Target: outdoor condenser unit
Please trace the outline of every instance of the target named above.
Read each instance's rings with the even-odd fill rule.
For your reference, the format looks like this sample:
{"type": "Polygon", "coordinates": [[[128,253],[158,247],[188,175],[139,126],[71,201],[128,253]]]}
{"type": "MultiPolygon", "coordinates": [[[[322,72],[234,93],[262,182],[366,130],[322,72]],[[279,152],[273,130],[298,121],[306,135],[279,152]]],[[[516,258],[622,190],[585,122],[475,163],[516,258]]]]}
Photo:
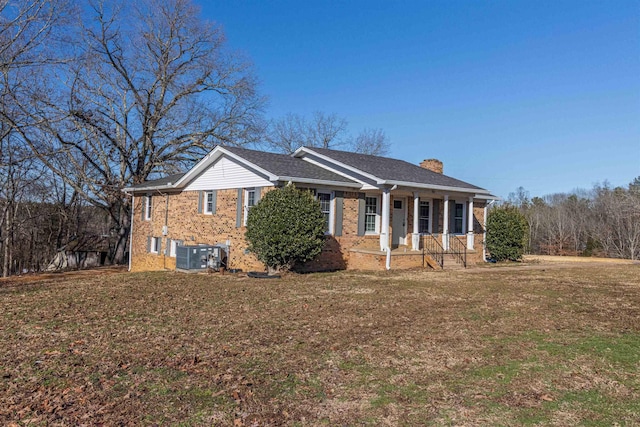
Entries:
{"type": "Polygon", "coordinates": [[[225,266],[226,260],[226,247],[222,245],[195,245],[191,246],[176,246],[176,270],[194,271],[203,270],[210,268],[217,270],[225,266]]]}

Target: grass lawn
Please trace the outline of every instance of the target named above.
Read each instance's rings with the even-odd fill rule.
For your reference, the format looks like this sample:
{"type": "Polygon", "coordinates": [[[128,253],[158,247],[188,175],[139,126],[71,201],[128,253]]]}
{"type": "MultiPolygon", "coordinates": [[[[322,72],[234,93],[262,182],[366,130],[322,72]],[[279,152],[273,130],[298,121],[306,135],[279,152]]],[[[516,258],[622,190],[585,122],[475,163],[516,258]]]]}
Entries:
{"type": "Polygon", "coordinates": [[[263,280],[231,275],[187,275],[168,272],[48,276],[31,282],[0,281],[0,425],[223,425],[242,426],[289,425],[298,426],[459,425],[578,425],[591,426],[640,425],[640,265],[573,264],[555,266],[539,264],[509,267],[492,266],[452,272],[335,273],[288,276],[282,279],[263,280]]]}

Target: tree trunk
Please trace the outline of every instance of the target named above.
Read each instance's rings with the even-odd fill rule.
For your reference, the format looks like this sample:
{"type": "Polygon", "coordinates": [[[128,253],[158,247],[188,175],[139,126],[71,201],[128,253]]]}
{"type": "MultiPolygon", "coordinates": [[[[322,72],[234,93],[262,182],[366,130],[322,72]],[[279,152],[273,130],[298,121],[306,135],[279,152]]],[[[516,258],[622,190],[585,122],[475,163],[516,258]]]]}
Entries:
{"type": "Polygon", "coordinates": [[[126,206],[121,206],[119,210],[117,230],[118,230],[118,238],[112,254],[110,258],[112,264],[123,264],[127,262],[126,256],[128,247],[130,230],[130,213],[126,206]]]}
{"type": "Polygon", "coordinates": [[[3,256],[3,260],[2,277],[9,277],[10,259],[10,234],[11,230],[10,217],[10,207],[7,207],[5,214],[5,228],[4,233],[3,256]]]}

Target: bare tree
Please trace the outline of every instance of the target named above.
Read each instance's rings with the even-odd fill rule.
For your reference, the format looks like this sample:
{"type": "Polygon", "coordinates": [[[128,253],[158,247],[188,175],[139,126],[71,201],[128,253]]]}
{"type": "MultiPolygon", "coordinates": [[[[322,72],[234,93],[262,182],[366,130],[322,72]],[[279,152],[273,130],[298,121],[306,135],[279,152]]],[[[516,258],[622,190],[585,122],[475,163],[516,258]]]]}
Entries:
{"type": "Polygon", "coordinates": [[[382,155],[387,154],[390,143],[388,138],[382,129],[365,129],[354,138],[347,134],[348,122],[334,113],[329,114],[321,112],[314,112],[310,120],[296,114],[290,113],[279,119],[271,120],[266,135],[267,148],[278,152],[290,154],[302,146],[338,149],[374,155],[382,155]]]}
{"type": "Polygon", "coordinates": [[[293,153],[297,149],[302,146],[326,148],[336,148],[343,144],[346,136],[347,122],[345,119],[339,117],[335,114],[328,114],[321,112],[315,112],[309,120],[302,116],[294,113],[289,113],[280,119],[272,120],[266,134],[267,145],[271,149],[278,152],[289,154],[293,153]]]}
{"type": "Polygon", "coordinates": [[[310,144],[308,137],[308,125],[304,117],[291,113],[289,113],[281,118],[276,120],[272,120],[265,137],[269,148],[275,151],[283,153],[290,154],[300,147],[310,144]]]}
{"type": "Polygon", "coordinates": [[[256,92],[256,82],[249,63],[225,48],[225,36],[220,28],[199,18],[197,9],[187,0],[140,0],[133,3],[118,3],[103,1],[91,4],[83,13],[76,35],[77,42],[73,47],[76,57],[40,79],[42,84],[34,86],[30,97],[19,100],[24,112],[30,116],[30,125],[17,127],[22,136],[39,159],[87,201],[109,213],[119,240],[113,255],[113,262],[123,262],[130,225],[130,201],[120,192],[125,186],[142,182],[154,173],[172,171],[200,157],[217,143],[238,144],[255,140],[261,129],[261,111],[264,101],[256,92]]]}
{"type": "Polygon", "coordinates": [[[328,114],[321,112],[314,112],[311,120],[308,126],[308,136],[307,145],[314,147],[329,148],[335,148],[344,143],[344,139],[348,124],[346,119],[339,117],[334,113],[328,114]]]}
{"type": "Polygon", "coordinates": [[[390,142],[383,129],[377,128],[365,128],[354,140],[351,146],[352,151],[360,153],[380,156],[388,154],[390,142]]]}
{"type": "Polygon", "coordinates": [[[640,258],[640,179],[637,178],[629,184],[628,189],[620,187],[612,189],[608,184],[595,185],[591,191],[575,190],[569,194],[560,193],[543,197],[534,197],[529,203],[528,195],[522,188],[509,196],[508,202],[517,205],[527,218],[530,226],[530,249],[531,253],[590,255],[595,252],[611,257],[635,259],[640,258]]]}

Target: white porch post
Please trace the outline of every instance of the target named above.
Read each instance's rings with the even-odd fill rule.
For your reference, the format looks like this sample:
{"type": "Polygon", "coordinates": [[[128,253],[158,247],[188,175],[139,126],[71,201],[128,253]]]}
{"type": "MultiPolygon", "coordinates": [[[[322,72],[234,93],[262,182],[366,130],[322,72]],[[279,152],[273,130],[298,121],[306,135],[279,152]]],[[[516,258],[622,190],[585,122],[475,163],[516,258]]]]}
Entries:
{"type": "Polygon", "coordinates": [[[419,234],[419,195],[418,191],[413,193],[414,198],[413,215],[413,221],[412,244],[412,249],[415,251],[419,250],[420,237],[419,234]]]}
{"type": "Polygon", "coordinates": [[[382,252],[389,247],[389,236],[390,214],[390,191],[388,188],[384,188],[382,194],[382,212],[381,219],[380,242],[380,247],[382,252]]]}
{"type": "Polygon", "coordinates": [[[469,197],[467,218],[468,216],[467,239],[467,249],[472,250],[474,249],[474,241],[473,218],[474,220],[473,207],[474,203],[473,201],[473,197],[469,197]]]}
{"type": "Polygon", "coordinates": [[[443,227],[442,244],[444,249],[447,250],[449,249],[449,196],[447,193],[444,197],[444,204],[443,223],[443,227]]]}
{"type": "Polygon", "coordinates": [[[486,233],[487,213],[487,201],[485,201],[485,203],[483,211],[483,259],[486,263],[487,256],[486,249],[486,233]]]}

